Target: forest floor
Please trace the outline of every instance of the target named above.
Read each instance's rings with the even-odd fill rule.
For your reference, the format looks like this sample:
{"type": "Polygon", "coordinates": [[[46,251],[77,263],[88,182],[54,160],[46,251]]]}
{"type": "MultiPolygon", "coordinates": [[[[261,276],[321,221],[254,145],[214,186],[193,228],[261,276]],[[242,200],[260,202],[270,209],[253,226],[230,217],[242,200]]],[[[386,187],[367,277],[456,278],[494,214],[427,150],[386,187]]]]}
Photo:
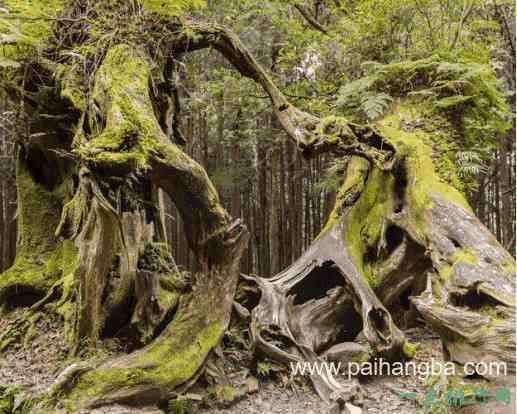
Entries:
{"type": "MultiPolygon", "coordinates": [[[[416,376],[374,376],[364,377],[360,381],[364,391],[363,414],[420,414],[425,412],[422,401],[427,391],[427,386],[424,378],[416,376]],[[419,399],[415,400],[404,397],[410,393],[416,393],[419,399]]],[[[228,408],[205,410],[203,414],[240,414],[244,413],[255,414],[324,414],[326,405],[309,385],[300,389],[285,387],[280,387],[278,383],[268,382],[261,384],[260,391],[228,408]]],[[[441,344],[439,338],[434,334],[422,328],[414,328],[405,333],[411,341],[418,344],[415,362],[433,360],[442,361],[441,344]]]]}
{"type": "MultiPolygon", "coordinates": [[[[22,343],[12,343],[0,356],[0,384],[9,385],[22,385],[36,392],[49,386],[64,367],[72,362],[66,358],[68,349],[62,334],[62,325],[58,319],[48,316],[41,316],[31,327],[29,334],[22,343]]],[[[253,391],[225,408],[205,408],[196,412],[207,414],[324,414],[325,406],[307,381],[286,381],[282,381],[274,381],[270,379],[260,380],[253,391]]],[[[423,404],[428,388],[425,378],[417,376],[374,376],[361,378],[361,384],[364,390],[364,400],[362,406],[362,414],[422,414],[426,412],[423,404]],[[418,398],[408,398],[409,393],[414,393],[418,398]]],[[[414,328],[406,332],[409,339],[417,345],[416,362],[435,361],[442,361],[441,345],[437,336],[424,328],[414,328]]],[[[163,413],[156,407],[133,408],[120,406],[110,406],[83,412],[91,414],[156,414],[163,413]]],[[[20,313],[18,311],[0,317],[0,333],[5,331],[20,313]]]]}

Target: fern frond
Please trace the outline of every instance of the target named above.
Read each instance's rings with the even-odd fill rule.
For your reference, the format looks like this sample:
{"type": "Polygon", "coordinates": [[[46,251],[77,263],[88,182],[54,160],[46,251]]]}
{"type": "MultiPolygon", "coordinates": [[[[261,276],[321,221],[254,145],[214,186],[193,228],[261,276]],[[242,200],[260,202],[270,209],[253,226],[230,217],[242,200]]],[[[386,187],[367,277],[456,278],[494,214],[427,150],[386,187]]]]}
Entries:
{"type": "Polygon", "coordinates": [[[471,150],[466,151],[460,151],[456,153],[456,160],[458,175],[463,178],[469,178],[486,171],[487,168],[481,156],[478,152],[471,150]]]}
{"type": "Polygon", "coordinates": [[[363,99],[361,103],[361,108],[364,113],[369,120],[373,120],[377,118],[383,114],[393,100],[391,96],[385,93],[380,93],[375,95],[366,95],[363,99]]]}

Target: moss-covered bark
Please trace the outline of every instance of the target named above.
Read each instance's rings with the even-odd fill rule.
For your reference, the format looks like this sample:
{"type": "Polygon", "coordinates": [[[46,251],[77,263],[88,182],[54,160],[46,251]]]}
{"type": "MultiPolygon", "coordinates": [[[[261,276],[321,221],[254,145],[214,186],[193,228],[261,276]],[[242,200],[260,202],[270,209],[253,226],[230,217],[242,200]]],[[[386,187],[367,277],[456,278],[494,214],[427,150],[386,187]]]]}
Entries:
{"type": "Polygon", "coordinates": [[[60,400],[68,408],[88,407],[118,402],[133,404],[155,403],[159,401],[171,399],[175,393],[179,392],[182,386],[187,387],[200,371],[209,353],[220,341],[228,325],[236,286],[238,278],[239,259],[246,244],[247,235],[236,227],[235,233],[226,240],[226,253],[224,261],[213,266],[211,272],[200,275],[191,294],[182,298],[179,309],[173,321],[158,338],[148,346],[131,354],[111,360],[80,376],[70,386],[70,391],[60,400]]]}
{"type": "Polygon", "coordinates": [[[25,150],[19,150],[18,155],[16,174],[18,207],[17,222],[18,227],[17,252],[16,259],[12,267],[2,274],[0,278],[0,303],[29,304],[44,296],[47,290],[57,281],[72,272],[77,261],[77,250],[73,242],[66,240],[60,240],[54,233],[59,221],[60,211],[68,196],[70,181],[66,179],[61,182],[53,183],[47,183],[44,176],[39,175],[38,170],[31,170],[30,159],[25,150]]]}
{"type": "MultiPolygon", "coordinates": [[[[401,229],[408,240],[421,246],[420,253],[414,250],[407,250],[406,255],[421,256],[421,264],[429,263],[420,268],[420,275],[406,272],[408,262],[399,257],[399,272],[414,279],[413,285],[427,288],[420,296],[414,291],[413,301],[422,315],[442,335],[447,357],[461,365],[472,359],[473,355],[479,355],[481,360],[508,363],[509,372],[515,371],[515,360],[510,351],[515,345],[515,334],[509,327],[515,323],[513,308],[515,304],[514,260],[480,222],[474,215],[463,194],[454,187],[456,172],[453,166],[449,165],[449,171],[440,171],[439,156],[435,151],[437,138],[448,132],[452,133],[453,125],[442,122],[434,128],[432,120],[427,118],[428,125],[420,125],[429,113],[425,107],[411,102],[394,106],[393,112],[378,123],[379,131],[390,141],[401,156],[401,165],[397,167],[392,178],[394,186],[383,186],[393,200],[380,219],[373,220],[383,229],[385,236],[391,226],[401,229]],[[500,334],[499,342],[493,339],[500,334]]],[[[397,245],[390,246],[390,240],[382,239],[383,233],[379,232],[381,240],[371,245],[370,224],[363,225],[363,245],[371,247],[379,246],[391,253],[396,252],[397,245]]],[[[370,279],[380,284],[376,270],[383,269],[374,262],[365,272],[371,272],[370,279]]],[[[371,205],[366,223],[370,223],[371,214],[382,205],[378,200],[371,205]]],[[[391,242],[402,244],[403,237],[391,242]]],[[[383,259],[382,250],[375,260],[383,259]]]]}
{"type": "MultiPolygon", "coordinates": [[[[142,190],[151,181],[168,192],[182,214],[187,230],[189,245],[197,255],[202,271],[190,294],[182,298],[172,323],[148,346],[128,356],[109,361],[86,373],[79,374],[72,384],[63,384],[61,391],[63,404],[71,409],[117,401],[135,402],[152,401],[169,398],[177,387],[188,383],[201,368],[209,352],[216,346],[227,327],[239,272],[239,261],[247,240],[247,233],[239,222],[231,223],[230,217],[222,207],[216,191],[203,168],[168,140],[154,113],[149,87],[151,78],[150,61],[143,49],[127,45],[116,45],[108,51],[97,73],[93,97],[99,110],[99,121],[90,134],[77,133],[75,152],[83,161],[79,176],[79,186],[73,199],[65,208],[59,232],[75,236],[79,249],[79,264],[74,275],[76,312],[74,333],[77,343],[86,339],[96,341],[119,311],[127,312],[128,296],[145,287],[158,286],[156,275],[138,266],[138,260],[145,252],[139,250],[154,236],[145,228],[149,225],[144,212],[138,213],[138,203],[128,206],[105,194],[106,184],[114,191],[113,181],[133,172],[142,190]],[[113,271],[120,273],[116,285],[110,279],[113,271]],[[120,257],[119,266],[113,267],[113,257],[120,257]],[[102,179],[101,171],[109,171],[109,179],[102,179]]],[[[152,337],[153,331],[149,331],[146,322],[154,319],[151,314],[153,304],[149,301],[154,292],[140,292],[140,298],[148,297],[147,301],[137,303],[132,322],[145,337],[152,337]]]]}

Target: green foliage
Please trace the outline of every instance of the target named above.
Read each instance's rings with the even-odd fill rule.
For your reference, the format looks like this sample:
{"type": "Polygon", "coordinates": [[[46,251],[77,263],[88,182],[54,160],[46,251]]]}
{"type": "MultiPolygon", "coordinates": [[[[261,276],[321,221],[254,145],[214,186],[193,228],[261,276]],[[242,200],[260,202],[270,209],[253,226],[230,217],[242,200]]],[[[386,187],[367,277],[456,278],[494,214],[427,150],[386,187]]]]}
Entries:
{"type": "MultiPolygon", "coordinates": [[[[327,116],[335,111],[336,100],[345,113],[365,122],[375,121],[387,112],[397,98],[410,94],[434,106],[436,118],[459,119],[453,129],[438,137],[439,125],[435,126],[433,134],[440,145],[435,148],[445,153],[439,157],[440,172],[448,182],[456,181],[455,186],[463,191],[475,188],[475,173],[488,164],[501,134],[508,126],[508,111],[505,101],[504,85],[500,84],[502,59],[508,59],[501,35],[504,29],[494,17],[493,4],[481,0],[444,2],[437,0],[362,0],[337,6],[332,2],[324,2],[318,13],[318,21],[326,27],[329,35],[324,35],[311,27],[289,2],[277,0],[245,0],[238,2],[223,0],[212,9],[215,18],[231,26],[266,67],[272,65],[272,56],[276,59],[272,74],[275,81],[294,105],[320,116],[327,116]],[[469,163],[459,165],[458,178],[449,173],[456,168],[456,153],[463,151],[475,152],[480,160],[474,167],[469,163]],[[418,76],[428,71],[422,66],[426,60],[430,60],[430,79],[418,76]],[[379,75],[380,81],[371,75],[384,66],[388,73],[379,75]],[[461,18],[471,3],[473,7],[465,20],[461,18]]],[[[260,92],[242,82],[240,88],[228,88],[230,78],[235,86],[240,76],[227,70],[220,78],[207,64],[205,72],[213,87],[225,90],[225,100],[231,102],[232,98],[238,96],[246,123],[241,139],[247,139],[246,151],[253,152],[253,144],[275,142],[279,134],[261,122],[250,126],[248,122],[262,115],[264,103],[260,92]],[[241,99],[246,94],[245,105],[241,99]]],[[[317,190],[339,188],[340,176],[331,164],[329,172],[320,176],[317,190]]],[[[212,129],[216,128],[218,107],[206,105],[206,114],[212,129]]],[[[218,189],[235,180],[230,168],[224,165],[218,189]]],[[[252,163],[248,163],[248,167],[234,175],[255,179],[252,163]]],[[[231,119],[234,109],[228,104],[223,113],[224,119],[231,119]]],[[[500,7],[511,7],[508,0],[499,3],[500,7]]],[[[206,99],[216,103],[213,96],[207,95],[206,99]]]]}
{"type": "Polygon", "coordinates": [[[440,99],[435,102],[435,106],[441,109],[445,109],[459,107],[461,104],[470,100],[474,97],[470,96],[454,95],[456,96],[451,96],[440,99]]]}
{"type": "Polygon", "coordinates": [[[0,384],[0,414],[10,414],[16,411],[22,413],[24,408],[23,405],[20,408],[20,401],[20,396],[23,392],[22,388],[18,386],[8,386],[0,384]]]}
{"type": "Polygon", "coordinates": [[[257,362],[256,369],[257,374],[261,377],[268,377],[279,372],[285,371],[285,367],[279,365],[279,363],[271,361],[272,360],[266,359],[265,360],[259,361],[257,362]]]}
{"type": "Polygon", "coordinates": [[[383,92],[378,93],[375,89],[372,92],[372,79],[366,78],[348,84],[341,88],[337,101],[338,106],[348,106],[352,101],[356,105],[360,112],[366,120],[374,120],[382,115],[388,108],[393,100],[391,96],[383,92]]]}
{"type": "MultiPolygon", "coordinates": [[[[460,178],[464,180],[469,188],[474,187],[473,178],[484,169],[492,150],[499,144],[499,138],[510,126],[511,115],[501,85],[492,69],[487,65],[465,60],[453,63],[444,60],[437,55],[426,59],[384,65],[372,62],[363,65],[367,73],[365,77],[351,83],[340,89],[336,102],[337,107],[346,115],[356,120],[365,121],[376,119],[389,109],[392,101],[408,96],[417,99],[429,108],[419,126],[426,124],[428,128],[435,129],[434,138],[440,152],[442,171],[448,168],[453,170],[455,163],[460,178]]],[[[457,188],[463,189],[461,183],[456,183],[457,188]]]]}
{"type": "Polygon", "coordinates": [[[50,34],[52,22],[59,14],[64,4],[64,0],[5,0],[0,8],[0,44],[4,44],[0,52],[3,57],[0,61],[0,66],[7,66],[16,67],[15,60],[20,57],[27,56],[35,49],[41,48],[47,38],[50,34]],[[7,58],[13,58],[13,61],[7,58]]]}
{"type": "Polygon", "coordinates": [[[386,65],[370,62],[363,65],[367,72],[365,77],[351,83],[340,89],[336,103],[342,109],[357,113],[357,109],[363,110],[367,118],[373,119],[365,112],[369,107],[372,115],[378,116],[387,109],[392,98],[413,95],[429,100],[432,105],[457,117],[462,118],[469,133],[473,133],[476,127],[470,123],[479,118],[486,123],[485,132],[492,130],[493,133],[504,132],[509,126],[510,113],[500,83],[489,66],[465,60],[455,63],[448,62],[437,56],[415,61],[407,61],[386,65]],[[369,100],[373,103],[365,105],[369,100]]]}
{"type": "Polygon", "coordinates": [[[144,253],[139,257],[138,264],[138,269],[144,270],[164,276],[160,280],[161,287],[167,291],[172,292],[178,289],[186,289],[190,284],[192,275],[187,271],[179,269],[176,265],[167,245],[163,243],[148,243],[145,247],[144,253]]]}
{"type": "Polygon", "coordinates": [[[345,177],[345,171],[348,160],[348,157],[344,157],[340,158],[336,158],[332,159],[328,162],[324,171],[323,175],[315,186],[315,191],[321,191],[336,192],[340,189],[342,184],[345,177]]]}
{"type": "Polygon", "coordinates": [[[0,67],[5,68],[19,68],[20,66],[21,65],[17,62],[13,60],[9,59],[5,57],[0,56],[0,67]]]}
{"type": "Polygon", "coordinates": [[[392,100],[392,97],[385,93],[380,93],[373,95],[365,95],[361,102],[361,108],[366,116],[369,120],[373,120],[377,118],[382,115],[389,106],[392,100]]]}
{"type": "Polygon", "coordinates": [[[456,165],[458,173],[462,178],[468,178],[473,177],[480,173],[485,172],[487,169],[486,165],[478,152],[474,151],[458,151],[456,154],[456,165]]]}
{"type": "Polygon", "coordinates": [[[455,1],[423,0],[362,0],[350,5],[342,6],[337,12],[333,33],[341,35],[342,45],[352,54],[348,56],[355,64],[368,60],[373,60],[385,63],[405,59],[418,59],[427,57],[434,53],[448,54],[452,56],[487,62],[491,52],[491,46],[497,35],[497,23],[486,17],[490,15],[490,3],[482,0],[474,0],[467,2],[455,1]]]}
{"type": "Polygon", "coordinates": [[[170,400],[168,404],[168,414],[187,414],[197,412],[199,408],[198,407],[201,403],[204,398],[200,395],[192,393],[188,393],[179,395],[175,398],[170,400]]]}
{"type": "Polygon", "coordinates": [[[224,341],[226,348],[243,349],[250,349],[250,344],[247,335],[248,335],[247,328],[239,325],[232,326],[225,332],[224,341]]]}

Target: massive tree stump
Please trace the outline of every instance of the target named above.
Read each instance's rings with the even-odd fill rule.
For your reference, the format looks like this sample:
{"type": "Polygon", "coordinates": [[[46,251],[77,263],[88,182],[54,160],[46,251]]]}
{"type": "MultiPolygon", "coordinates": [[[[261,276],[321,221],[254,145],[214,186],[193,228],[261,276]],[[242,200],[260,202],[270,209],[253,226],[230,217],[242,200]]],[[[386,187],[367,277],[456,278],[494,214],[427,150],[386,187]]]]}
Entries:
{"type": "MultiPolygon", "coordinates": [[[[387,309],[392,309],[405,294],[429,325],[441,335],[445,359],[456,364],[461,377],[468,378],[473,373],[462,371],[466,363],[506,364],[508,377],[487,377],[493,381],[505,383],[515,374],[515,267],[513,258],[476,218],[461,193],[443,181],[433,164],[432,133],[440,134],[439,130],[429,132],[412,126],[423,117],[417,106],[397,105],[391,114],[378,122],[375,128],[393,146],[397,160],[390,171],[384,171],[363,158],[353,157],[348,161],[343,184],[329,222],[307,251],[289,268],[270,279],[256,279],[263,296],[254,312],[252,324],[256,345],[271,357],[286,361],[322,362],[326,351],[342,343],[366,339],[375,353],[388,359],[411,355],[411,346],[404,347],[404,338],[387,309]],[[296,346],[288,351],[279,348],[260,333],[272,331],[277,333],[272,338],[278,343],[278,334],[296,346]]],[[[344,384],[331,379],[327,373],[313,377],[314,386],[326,401],[350,397],[350,389],[355,384],[344,384]]]]}

